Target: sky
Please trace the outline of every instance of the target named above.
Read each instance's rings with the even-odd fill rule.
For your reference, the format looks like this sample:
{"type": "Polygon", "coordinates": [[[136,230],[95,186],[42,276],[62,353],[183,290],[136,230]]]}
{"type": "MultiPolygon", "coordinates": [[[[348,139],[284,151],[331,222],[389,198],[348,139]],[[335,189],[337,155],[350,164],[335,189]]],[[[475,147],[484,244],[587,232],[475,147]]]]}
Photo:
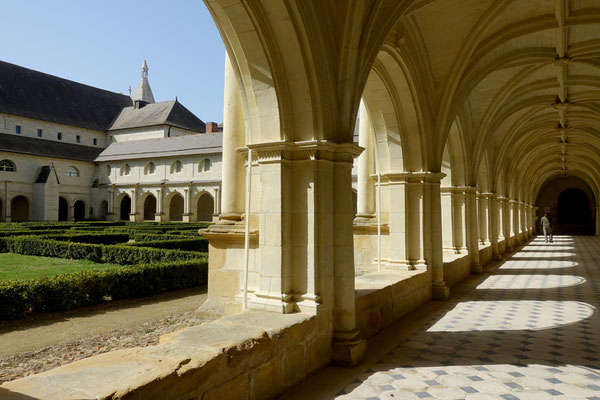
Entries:
{"type": "Polygon", "coordinates": [[[224,46],[210,14],[201,0],[119,0],[0,0],[3,18],[0,39],[0,60],[110,91],[127,93],[129,85],[134,91],[140,82],[140,70],[143,60],[148,60],[149,80],[156,102],[177,99],[186,107],[204,121],[223,122],[224,46]]]}

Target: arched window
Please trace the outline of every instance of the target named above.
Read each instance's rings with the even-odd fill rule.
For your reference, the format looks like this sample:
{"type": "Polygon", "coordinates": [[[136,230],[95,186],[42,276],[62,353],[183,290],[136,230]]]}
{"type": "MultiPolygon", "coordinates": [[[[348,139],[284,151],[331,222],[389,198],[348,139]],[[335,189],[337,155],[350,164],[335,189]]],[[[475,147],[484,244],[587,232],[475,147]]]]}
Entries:
{"type": "Polygon", "coordinates": [[[80,175],[79,171],[76,167],[72,166],[68,167],[65,173],[66,176],[73,177],[79,177],[80,175]]]}
{"type": "Polygon", "coordinates": [[[182,162],[178,160],[176,160],[171,166],[171,172],[172,174],[176,173],[180,173],[182,170],[182,162]]]}
{"type": "Polygon", "coordinates": [[[129,164],[125,164],[121,167],[120,171],[120,175],[123,176],[130,175],[131,171],[129,164]]]}
{"type": "Polygon", "coordinates": [[[146,175],[150,175],[155,173],[155,165],[153,162],[149,162],[145,167],[144,170],[144,174],[146,175]]]}
{"type": "Polygon", "coordinates": [[[14,163],[11,161],[7,159],[5,159],[0,161],[0,171],[13,172],[17,171],[16,170],[16,167],[14,163]]]}
{"type": "Polygon", "coordinates": [[[206,172],[210,170],[212,165],[212,163],[210,159],[204,159],[199,163],[198,170],[200,172],[206,172]]]}

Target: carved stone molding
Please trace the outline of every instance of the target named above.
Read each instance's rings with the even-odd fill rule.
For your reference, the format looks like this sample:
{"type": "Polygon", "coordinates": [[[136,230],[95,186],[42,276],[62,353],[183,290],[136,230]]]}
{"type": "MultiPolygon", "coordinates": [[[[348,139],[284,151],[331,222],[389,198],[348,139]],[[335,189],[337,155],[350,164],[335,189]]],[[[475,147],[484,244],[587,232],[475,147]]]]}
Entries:
{"type": "Polygon", "coordinates": [[[274,142],[253,144],[246,147],[238,148],[235,150],[247,157],[249,147],[252,151],[252,160],[260,164],[287,161],[306,161],[304,160],[339,162],[352,164],[354,158],[358,157],[364,149],[361,147],[351,143],[347,143],[339,144],[323,140],[310,140],[312,141],[290,142],[274,142]]]}

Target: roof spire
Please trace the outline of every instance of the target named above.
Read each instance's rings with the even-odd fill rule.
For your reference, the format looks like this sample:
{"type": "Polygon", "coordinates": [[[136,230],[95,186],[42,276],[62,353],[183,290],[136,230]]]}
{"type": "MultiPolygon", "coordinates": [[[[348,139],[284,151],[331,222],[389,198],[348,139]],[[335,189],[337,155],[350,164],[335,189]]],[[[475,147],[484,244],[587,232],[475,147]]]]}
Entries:
{"type": "Polygon", "coordinates": [[[148,77],[148,71],[149,69],[146,60],[144,60],[141,69],[141,79],[140,83],[138,87],[135,91],[133,96],[133,100],[140,100],[149,103],[155,103],[155,100],[153,96],[152,91],[149,84],[148,77]]]}

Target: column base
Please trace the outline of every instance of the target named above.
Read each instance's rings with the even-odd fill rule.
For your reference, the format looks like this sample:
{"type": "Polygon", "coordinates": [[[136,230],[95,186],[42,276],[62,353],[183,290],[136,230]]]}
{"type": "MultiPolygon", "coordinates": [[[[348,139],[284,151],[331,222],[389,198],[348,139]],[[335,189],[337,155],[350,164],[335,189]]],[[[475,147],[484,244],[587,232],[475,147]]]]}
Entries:
{"type": "Polygon", "coordinates": [[[182,221],[185,222],[191,222],[192,214],[190,213],[186,213],[182,215],[182,221]]]}
{"type": "Polygon", "coordinates": [[[163,213],[156,213],[154,214],[155,218],[155,222],[162,222],[164,220],[165,216],[165,214],[163,213]]]}
{"type": "Polygon", "coordinates": [[[360,334],[358,330],[340,332],[342,331],[334,332],[334,337],[332,343],[332,360],[336,365],[344,367],[354,367],[364,360],[366,356],[366,349],[367,341],[359,336],[360,334]]]}
{"type": "Polygon", "coordinates": [[[501,260],[502,258],[501,254],[493,254],[492,257],[493,260],[501,260]]]}
{"type": "Polygon", "coordinates": [[[222,213],[219,215],[219,219],[222,220],[237,222],[237,221],[241,221],[241,214],[237,213],[222,213]]]}
{"type": "Polygon", "coordinates": [[[513,252],[514,250],[513,246],[511,245],[506,245],[505,249],[507,253],[508,252],[513,252]]]}
{"type": "Polygon", "coordinates": [[[137,213],[130,213],[129,216],[129,220],[133,222],[135,222],[136,221],[137,213]]]}
{"type": "Polygon", "coordinates": [[[482,274],[483,272],[483,268],[480,263],[476,262],[478,263],[472,263],[470,267],[470,273],[475,275],[482,274]]]}
{"type": "Polygon", "coordinates": [[[433,282],[432,285],[432,299],[437,300],[444,301],[448,300],[448,299],[450,295],[450,290],[446,284],[446,283],[442,281],[443,282],[433,282]]]}

